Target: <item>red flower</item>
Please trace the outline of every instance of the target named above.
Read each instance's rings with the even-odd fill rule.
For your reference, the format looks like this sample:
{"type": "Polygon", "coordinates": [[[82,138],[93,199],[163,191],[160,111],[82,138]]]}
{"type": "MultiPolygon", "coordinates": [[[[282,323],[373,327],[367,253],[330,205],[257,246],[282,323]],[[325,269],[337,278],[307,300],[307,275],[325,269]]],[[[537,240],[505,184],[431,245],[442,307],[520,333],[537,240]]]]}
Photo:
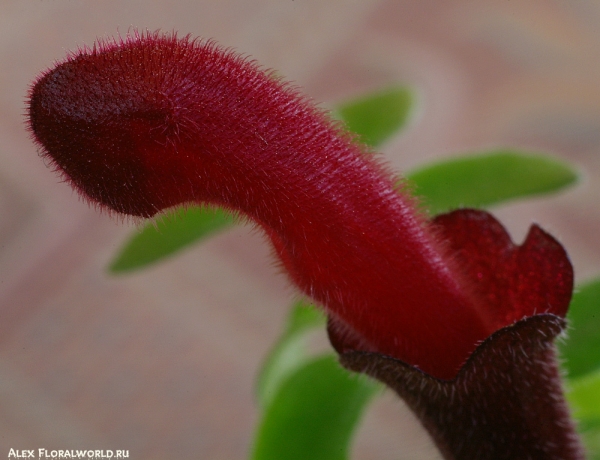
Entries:
{"type": "Polygon", "coordinates": [[[452,379],[479,343],[495,331],[522,318],[544,312],[565,316],[572,289],[572,269],[563,248],[550,236],[534,225],[523,246],[514,247],[501,225],[488,214],[476,211],[459,211],[428,222],[417,210],[409,194],[396,188],[397,179],[352,138],[298,93],[249,61],[209,43],[153,33],[78,51],[40,77],[30,91],[29,123],[35,140],[64,176],[91,201],[115,211],[136,216],[151,216],[165,208],[187,202],[218,204],[248,216],[266,231],[293,283],[327,309],[333,341],[340,351],[355,348],[393,356],[441,379],[452,379]]]}

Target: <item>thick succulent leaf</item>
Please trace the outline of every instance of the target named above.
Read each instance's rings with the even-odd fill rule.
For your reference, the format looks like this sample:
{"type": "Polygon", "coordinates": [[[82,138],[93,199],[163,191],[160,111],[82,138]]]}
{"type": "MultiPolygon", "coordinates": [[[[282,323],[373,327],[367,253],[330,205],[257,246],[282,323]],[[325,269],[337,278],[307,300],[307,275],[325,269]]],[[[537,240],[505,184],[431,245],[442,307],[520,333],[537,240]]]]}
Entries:
{"type": "Polygon", "coordinates": [[[257,380],[256,389],[259,403],[262,408],[266,408],[277,393],[281,384],[291,374],[310,359],[307,347],[307,341],[310,331],[325,324],[325,316],[313,306],[303,300],[294,305],[290,313],[285,331],[270,352],[262,367],[257,380]]]}
{"type": "Polygon", "coordinates": [[[359,419],[371,397],[379,386],[362,376],[353,375],[341,368],[334,356],[328,355],[311,359],[285,380],[271,403],[265,411],[259,425],[252,456],[252,460],[347,460],[351,440],[359,419]]]}
{"type": "Polygon", "coordinates": [[[499,204],[508,200],[557,191],[566,186],[574,183],[577,179],[577,174],[571,165],[546,155],[525,153],[511,150],[496,150],[488,153],[458,157],[435,163],[412,172],[407,177],[416,185],[415,193],[423,197],[424,203],[432,214],[436,214],[460,207],[484,207],[499,204]]]}
{"type": "MultiPolygon", "coordinates": [[[[569,322],[568,339],[560,344],[560,350],[569,378],[576,378],[596,370],[600,370],[600,279],[596,279],[578,287],[573,297],[567,318],[569,322]]],[[[598,409],[600,412],[600,390],[598,396],[598,409]]]]}
{"type": "Polygon", "coordinates": [[[372,147],[377,147],[394,135],[406,124],[410,117],[411,110],[414,104],[414,96],[411,90],[405,87],[392,87],[347,102],[339,106],[335,114],[344,121],[348,129],[359,136],[361,141],[372,147]]]}
{"type": "Polygon", "coordinates": [[[170,256],[194,242],[230,227],[233,223],[233,216],[220,209],[214,209],[203,207],[188,207],[177,209],[167,214],[160,221],[147,223],[138,233],[134,234],[121,250],[110,266],[110,272],[117,273],[130,271],[144,267],[170,256]]]}

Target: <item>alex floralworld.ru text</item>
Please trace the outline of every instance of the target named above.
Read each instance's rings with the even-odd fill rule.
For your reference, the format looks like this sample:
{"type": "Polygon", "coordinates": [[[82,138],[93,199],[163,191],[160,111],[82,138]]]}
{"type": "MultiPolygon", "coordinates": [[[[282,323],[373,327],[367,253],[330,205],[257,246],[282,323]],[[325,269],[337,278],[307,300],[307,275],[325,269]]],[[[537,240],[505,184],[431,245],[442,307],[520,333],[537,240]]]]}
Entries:
{"type": "Polygon", "coordinates": [[[129,450],[50,450],[43,448],[37,449],[37,456],[36,454],[36,450],[18,450],[10,448],[8,455],[8,458],[25,458],[50,459],[94,459],[129,458],[129,450]]]}

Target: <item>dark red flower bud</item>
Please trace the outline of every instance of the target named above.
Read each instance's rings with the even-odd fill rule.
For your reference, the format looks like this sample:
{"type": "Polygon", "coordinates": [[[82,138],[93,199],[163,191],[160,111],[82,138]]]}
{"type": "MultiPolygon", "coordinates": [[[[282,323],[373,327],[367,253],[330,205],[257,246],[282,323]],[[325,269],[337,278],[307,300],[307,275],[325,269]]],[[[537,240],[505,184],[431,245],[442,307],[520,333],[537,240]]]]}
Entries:
{"type": "Polygon", "coordinates": [[[395,187],[397,180],[379,161],[364,153],[364,148],[295,90],[247,60],[212,43],[155,34],[136,35],[118,43],[99,42],[91,49],[80,50],[40,77],[30,91],[29,121],[34,138],[48,158],[85,197],[116,212],[148,217],[166,208],[188,202],[217,204],[246,215],[266,231],[292,280],[302,291],[324,306],[331,318],[332,337],[340,350],[355,348],[390,355],[441,379],[452,379],[479,343],[500,327],[542,311],[564,316],[572,289],[572,270],[562,246],[535,226],[522,247],[514,246],[500,225],[486,213],[465,211],[438,218],[431,225],[416,211],[412,198],[395,187]]]}

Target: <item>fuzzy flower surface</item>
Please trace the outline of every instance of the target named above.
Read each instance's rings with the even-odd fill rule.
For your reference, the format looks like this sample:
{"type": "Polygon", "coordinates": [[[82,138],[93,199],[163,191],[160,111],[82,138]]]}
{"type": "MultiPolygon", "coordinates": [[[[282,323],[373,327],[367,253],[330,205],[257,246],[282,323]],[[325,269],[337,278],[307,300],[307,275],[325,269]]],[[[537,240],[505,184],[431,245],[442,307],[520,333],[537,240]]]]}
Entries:
{"type": "Polygon", "coordinates": [[[29,92],[28,121],[33,138],[53,165],[88,200],[121,214],[148,217],[182,203],[216,204],[248,217],[266,233],[292,282],[325,309],[330,318],[330,333],[335,347],[342,352],[353,349],[380,353],[403,361],[439,379],[452,379],[481,342],[497,330],[538,312],[565,316],[574,283],[571,265],[559,242],[535,225],[521,246],[514,245],[501,225],[485,211],[461,210],[428,221],[418,210],[410,194],[397,188],[398,177],[298,91],[246,59],[211,42],[149,32],[79,50],[39,76],[29,92]]]}

